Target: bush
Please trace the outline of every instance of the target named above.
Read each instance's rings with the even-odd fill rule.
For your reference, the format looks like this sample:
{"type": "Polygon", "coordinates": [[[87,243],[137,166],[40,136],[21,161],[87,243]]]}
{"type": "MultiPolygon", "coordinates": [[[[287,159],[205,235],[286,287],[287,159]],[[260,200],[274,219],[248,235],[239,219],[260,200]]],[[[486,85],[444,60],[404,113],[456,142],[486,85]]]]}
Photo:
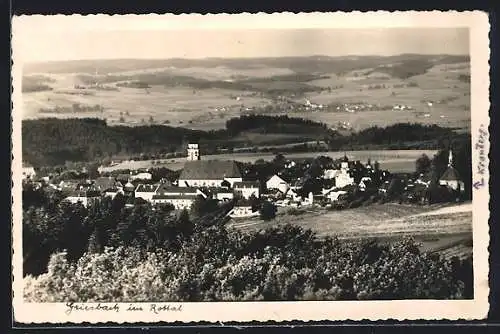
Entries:
{"type": "Polygon", "coordinates": [[[230,233],[222,227],[213,226],[201,231],[178,252],[159,249],[153,252],[146,252],[137,248],[107,248],[101,253],[86,253],[75,264],[68,261],[65,253],[58,253],[52,256],[48,267],[48,272],[37,277],[27,276],[25,281],[24,297],[28,302],[88,302],[201,301],[290,300],[353,300],[376,299],[425,299],[472,298],[472,265],[470,260],[460,261],[454,259],[446,261],[434,255],[420,253],[416,244],[410,238],[391,245],[379,243],[373,240],[357,242],[329,239],[318,241],[312,232],[288,225],[251,234],[230,233]]]}
{"type": "Polygon", "coordinates": [[[273,204],[267,201],[266,201],[262,203],[260,210],[260,218],[263,220],[268,221],[273,219],[276,217],[277,207],[273,204]]]}

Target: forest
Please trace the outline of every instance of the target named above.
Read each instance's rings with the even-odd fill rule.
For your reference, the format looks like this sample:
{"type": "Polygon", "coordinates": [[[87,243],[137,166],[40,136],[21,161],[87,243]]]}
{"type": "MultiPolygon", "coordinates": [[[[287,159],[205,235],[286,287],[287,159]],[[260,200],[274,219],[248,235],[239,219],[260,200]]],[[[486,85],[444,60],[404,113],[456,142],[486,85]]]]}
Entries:
{"type": "Polygon", "coordinates": [[[358,240],[340,240],[336,238],[319,238],[311,231],[293,225],[273,226],[271,221],[268,227],[258,232],[244,232],[226,227],[225,214],[232,205],[195,205],[191,211],[174,212],[171,207],[152,207],[147,204],[126,208],[123,197],[117,196],[113,200],[108,198],[91,207],[61,203],[57,204],[56,200],[34,201],[23,212],[24,299],[31,302],[69,302],[214,301],[286,300],[355,300],[378,299],[440,299],[473,298],[472,259],[442,258],[437,254],[421,253],[415,240],[404,238],[391,242],[382,242],[374,239],[358,240]]]}
{"type": "MultiPolygon", "coordinates": [[[[342,135],[330,129],[324,124],[300,118],[294,118],[286,116],[246,115],[227,120],[226,129],[205,131],[162,125],[147,125],[134,127],[120,126],[108,126],[105,121],[91,118],[73,119],[61,119],[49,118],[34,120],[22,120],[23,160],[36,167],[64,165],[68,161],[82,162],[87,161],[98,161],[118,155],[136,156],[141,154],[150,155],[158,155],[176,152],[183,152],[186,141],[199,142],[206,154],[216,153],[219,148],[233,149],[236,145],[253,146],[251,141],[233,140],[237,135],[245,131],[264,133],[296,134],[300,137],[314,135],[328,144],[330,150],[372,149],[377,146],[387,149],[423,148],[428,149],[439,148],[442,141],[452,138],[471,136],[458,134],[451,129],[418,124],[400,123],[383,128],[373,127],[348,135],[342,135]]],[[[302,147],[290,147],[289,152],[300,151],[302,147]]],[[[305,150],[313,150],[306,145],[305,150]]]]}

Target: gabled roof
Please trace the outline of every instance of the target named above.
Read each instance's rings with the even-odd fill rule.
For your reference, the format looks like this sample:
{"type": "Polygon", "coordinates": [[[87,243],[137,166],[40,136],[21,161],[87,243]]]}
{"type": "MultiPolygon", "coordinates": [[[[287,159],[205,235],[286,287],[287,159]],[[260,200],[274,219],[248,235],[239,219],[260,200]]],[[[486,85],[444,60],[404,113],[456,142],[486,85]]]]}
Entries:
{"type": "Polygon", "coordinates": [[[198,188],[190,187],[178,187],[166,185],[164,184],[159,187],[156,191],[157,194],[179,194],[177,193],[186,194],[193,194],[198,192],[198,188]]]}
{"type": "Polygon", "coordinates": [[[242,178],[241,173],[237,165],[234,161],[208,160],[196,160],[194,161],[187,161],[179,177],[182,180],[221,180],[225,178],[242,178]]]}
{"type": "Polygon", "coordinates": [[[447,181],[461,181],[458,171],[453,167],[451,166],[449,166],[445,172],[443,174],[440,179],[440,180],[447,181]]]}
{"type": "Polygon", "coordinates": [[[275,174],[276,175],[274,175],[267,180],[266,183],[271,181],[272,180],[279,181],[277,182],[282,182],[286,183],[286,182],[284,179],[279,176],[275,174]]]}
{"type": "Polygon", "coordinates": [[[118,186],[116,179],[113,177],[98,177],[94,182],[94,184],[97,189],[102,191],[113,188],[117,186],[118,186]]]}
{"type": "Polygon", "coordinates": [[[137,192],[156,192],[159,187],[159,185],[153,184],[139,184],[135,190],[137,192]]]}

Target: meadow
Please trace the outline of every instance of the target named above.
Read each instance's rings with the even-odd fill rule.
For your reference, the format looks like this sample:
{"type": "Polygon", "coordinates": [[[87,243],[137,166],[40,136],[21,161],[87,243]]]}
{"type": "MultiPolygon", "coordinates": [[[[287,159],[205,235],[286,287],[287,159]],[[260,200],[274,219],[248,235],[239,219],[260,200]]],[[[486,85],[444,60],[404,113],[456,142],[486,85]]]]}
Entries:
{"type": "Polygon", "coordinates": [[[276,98],[282,95],[295,102],[304,103],[306,99],[319,104],[350,103],[367,103],[377,105],[389,105],[402,104],[411,106],[415,110],[407,111],[379,110],[352,113],[344,112],[296,112],[292,109],[282,110],[292,116],[313,119],[334,126],[338,121],[347,122],[357,131],[375,125],[384,126],[399,122],[416,122],[458,128],[464,130],[470,129],[470,82],[463,79],[470,75],[469,63],[450,57],[445,59],[429,58],[425,66],[409,76],[388,69],[392,62],[398,65],[404,57],[369,59],[364,60],[308,58],[293,60],[250,60],[240,61],[218,60],[193,61],[185,60],[170,61],[175,66],[167,66],[168,60],[141,64],[124,60],[108,61],[101,68],[111,71],[96,76],[92,70],[79,63],[60,65],[64,70],[58,70],[58,64],[36,67],[37,72],[27,71],[24,76],[24,81],[44,85],[38,88],[45,91],[27,91],[23,93],[23,118],[49,117],[81,117],[75,113],[39,114],[40,108],[66,107],[78,102],[83,105],[103,105],[104,111],[93,114],[85,113],[85,117],[98,117],[107,120],[111,124],[137,125],[149,122],[189,127],[195,129],[206,130],[223,128],[226,120],[241,114],[261,110],[266,106],[276,106],[276,98]],[[150,80],[148,89],[120,87],[116,90],[93,89],[91,83],[94,79],[111,87],[131,78],[150,80]],[[77,90],[74,85],[88,85],[88,89],[77,90]],[[428,107],[427,101],[433,101],[432,107],[428,107]]]}
{"type": "MultiPolygon", "coordinates": [[[[365,162],[369,159],[372,161],[379,161],[381,169],[386,169],[392,172],[413,172],[415,169],[415,160],[423,154],[427,154],[431,159],[437,151],[433,150],[368,150],[366,151],[338,151],[322,152],[300,153],[288,153],[284,155],[290,159],[300,159],[314,157],[320,155],[328,156],[334,159],[341,158],[345,154],[351,160],[358,160],[365,162]]],[[[106,172],[123,169],[138,169],[154,167],[165,167],[174,170],[178,170],[183,168],[186,158],[181,158],[150,160],[136,161],[127,160],[107,167],[101,167],[101,172],[106,172]]],[[[276,156],[272,153],[233,153],[229,154],[207,155],[202,156],[203,159],[233,160],[246,163],[253,163],[261,159],[270,161],[276,156]]]]}
{"type": "MultiPolygon", "coordinates": [[[[314,231],[319,237],[336,236],[341,239],[347,239],[351,240],[367,238],[376,238],[382,240],[396,240],[402,237],[412,237],[421,244],[421,250],[443,252],[449,255],[467,255],[472,253],[472,246],[469,242],[472,238],[472,203],[458,205],[442,204],[436,204],[428,206],[420,206],[391,203],[385,203],[339,211],[335,211],[319,208],[290,208],[280,207],[276,219],[272,221],[273,225],[293,224],[314,231]]],[[[234,219],[228,224],[233,228],[248,232],[267,228],[270,223],[260,220],[258,218],[234,219]]]]}

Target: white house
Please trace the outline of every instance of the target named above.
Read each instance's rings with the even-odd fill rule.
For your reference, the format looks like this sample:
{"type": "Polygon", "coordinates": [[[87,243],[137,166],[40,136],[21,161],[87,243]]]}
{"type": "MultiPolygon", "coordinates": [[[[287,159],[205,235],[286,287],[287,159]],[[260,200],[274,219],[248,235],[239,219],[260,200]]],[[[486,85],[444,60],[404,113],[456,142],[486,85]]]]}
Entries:
{"type": "Polygon", "coordinates": [[[342,188],[346,186],[354,184],[354,178],[350,176],[348,162],[344,160],[341,164],[341,168],[339,172],[335,177],[335,186],[338,188],[342,188]]]}
{"type": "Polygon", "coordinates": [[[360,191],[366,191],[367,187],[372,183],[372,179],[369,177],[362,177],[360,181],[359,186],[360,191]]]}
{"type": "Polygon", "coordinates": [[[216,199],[220,201],[225,201],[232,200],[234,197],[234,193],[232,189],[230,189],[223,187],[218,187],[210,188],[211,187],[207,188],[208,192],[212,194],[212,198],[216,199]]]}
{"type": "Polygon", "coordinates": [[[34,167],[24,164],[23,163],[22,170],[22,179],[34,179],[32,178],[36,176],[36,173],[34,167]]]}
{"type": "Polygon", "coordinates": [[[135,198],[141,198],[147,201],[151,201],[153,197],[156,193],[160,185],[156,184],[153,185],[149,184],[139,184],[135,190],[134,194],[135,198]]]}
{"type": "Polygon", "coordinates": [[[232,191],[226,190],[222,190],[224,191],[220,191],[216,192],[216,196],[215,196],[217,200],[222,201],[226,201],[231,200],[234,198],[234,194],[232,191]]]}
{"type": "Polygon", "coordinates": [[[236,218],[239,217],[249,217],[258,216],[260,212],[256,211],[252,211],[252,207],[250,202],[246,200],[242,200],[235,204],[234,208],[233,208],[229,214],[229,216],[236,218]]]}
{"type": "Polygon", "coordinates": [[[241,182],[236,182],[233,184],[233,188],[235,193],[241,195],[244,199],[249,199],[252,195],[259,199],[260,195],[260,183],[257,181],[243,181],[241,182]]]}
{"type": "Polygon", "coordinates": [[[338,201],[339,196],[346,194],[348,193],[345,191],[340,190],[338,191],[331,191],[325,194],[325,198],[332,202],[338,201]]]}
{"type": "Polygon", "coordinates": [[[100,195],[99,191],[86,191],[78,190],[70,193],[69,196],[64,199],[64,201],[69,202],[73,204],[80,203],[85,207],[98,201],[100,197],[100,195]]]}
{"type": "Polygon", "coordinates": [[[273,175],[266,183],[266,188],[269,190],[278,190],[282,192],[283,193],[287,193],[288,189],[290,188],[289,184],[277,175],[273,175]]]}
{"type": "Polygon", "coordinates": [[[168,195],[154,194],[151,201],[154,204],[164,204],[168,203],[173,205],[175,209],[179,210],[184,209],[189,209],[195,200],[197,199],[198,195],[183,194],[181,195],[168,195]]]}
{"type": "Polygon", "coordinates": [[[323,178],[329,180],[334,179],[340,172],[339,170],[331,169],[326,169],[323,174],[323,178]]]}
{"type": "Polygon", "coordinates": [[[308,196],[301,201],[301,205],[307,206],[308,205],[312,205],[314,202],[314,196],[312,192],[309,192],[308,196]]]}

